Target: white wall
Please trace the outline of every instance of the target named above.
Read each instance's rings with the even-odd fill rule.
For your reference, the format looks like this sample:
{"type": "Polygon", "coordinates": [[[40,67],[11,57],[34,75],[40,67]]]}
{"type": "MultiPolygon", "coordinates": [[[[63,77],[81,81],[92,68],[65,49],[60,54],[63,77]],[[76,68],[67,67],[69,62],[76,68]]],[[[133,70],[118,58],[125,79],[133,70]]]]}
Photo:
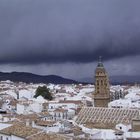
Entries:
{"type": "Polygon", "coordinates": [[[130,128],[131,130],[131,125],[118,124],[116,125],[116,129],[120,130],[124,132],[127,132],[130,128]]]}
{"type": "Polygon", "coordinates": [[[38,113],[42,112],[43,108],[42,104],[36,102],[32,102],[34,103],[30,103],[29,105],[19,104],[18,102],[17,107],[17,114],[25,114],[30,112],[34,112],[38,113]]]}
{"type": "Polygon", "coordinates": [[[0,139],[2,135],[3,139],[1,140],[13,140],[10,138],[12,137],[7,135],[1,134],[0,135],[0,139]]]}
{"type": "Polygon", "coordinates": [[[77,105],[73,103],[49,103],[48,108],[50,110],[52,110],[60,107],[64,107],[64,105],[66,109],[74,108],[77,109],[78,105],[77,105]]]}
{"type": "Polygon", "coordinates": [[[11,140],[26,140],[23,138],[12,135],[11,136],[11,140]]]}
{"type": "Polygon", "coordinates": [[[32,104],[30,104],[30,106],[31,110],[37,113],[40,113],[43,109],[43,108],[42,104],[35,102],[32,104]]]}
{"type": "Polygon", "coordinates": [[[20,104],[17,103],[17,114],[24,114],[25,109],[26,109],[24,105],[20,104]]]}
{"type": "Polygon", "coordinates": [[[26,140],[23,138],[12,135],[8,136],[10,135],[0,134],[0,139],[2,135],[3,139],[1,140],[26,140]]]}

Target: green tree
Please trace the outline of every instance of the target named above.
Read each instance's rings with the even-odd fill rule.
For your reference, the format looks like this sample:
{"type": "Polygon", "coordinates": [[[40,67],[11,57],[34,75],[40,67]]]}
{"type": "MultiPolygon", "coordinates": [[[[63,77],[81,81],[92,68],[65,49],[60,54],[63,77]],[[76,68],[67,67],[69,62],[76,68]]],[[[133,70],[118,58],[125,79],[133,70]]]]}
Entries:
{"type": "Polygon", "coordinates": [[[37,96],[42,96],[44,99],[51,100],[53,99],[52,95],[48,88],[45,86],[41,86],[43,87],[39,86],[36,91],[34,97],[35,98],[39,97],[37,96]]]}

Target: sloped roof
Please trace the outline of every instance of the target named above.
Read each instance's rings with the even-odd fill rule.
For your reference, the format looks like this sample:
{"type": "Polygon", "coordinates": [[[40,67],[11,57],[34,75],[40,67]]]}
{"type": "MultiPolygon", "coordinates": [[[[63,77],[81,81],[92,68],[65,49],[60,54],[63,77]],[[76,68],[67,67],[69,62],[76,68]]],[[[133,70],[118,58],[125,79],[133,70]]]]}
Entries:
{"type": "Polygon", "coordinates": [[[62,135],[54,134],[56,133],[51,134],[47,134],[44,132],[42,133],[38,133],[40,134],[34,135],[32,136],[27,138],[26,140],[69,140],[71,139],[67,137],[62,135]]]}
{"type": "Polygon", "coordinates": [[[79,124],[94,123],[109,124],[113,123],[116,124],[120,123],[131,122],[132,120],[133,119],[139,117],[139,110],[135,109],[127,109],[111,108],[94,107],[83,107],[79,113],[76,121],[79,124]]]}
{"type": "Polygon", "coordinates": [[[7,135],[14,135],[20,137],[25,138],[31,135],[38,133],[40,130],[40,129],[33,128],[28,126],[28,127],[24,125],[23,125],[15,124],[17,125],[13,125],[4,129],[0,130],[0,133],[7,135]]]}

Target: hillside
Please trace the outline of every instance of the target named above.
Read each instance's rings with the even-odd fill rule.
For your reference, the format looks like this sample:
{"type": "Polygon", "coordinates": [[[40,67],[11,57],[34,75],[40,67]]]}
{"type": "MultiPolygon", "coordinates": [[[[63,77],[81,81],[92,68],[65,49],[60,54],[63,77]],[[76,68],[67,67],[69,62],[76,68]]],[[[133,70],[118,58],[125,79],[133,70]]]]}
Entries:
{"type": "Polygon", "coordinates": [[[14,82],[19,82],[34,83],[47,83],[62,84],[70,84],[77,83],[79,82],[69,79],[54,75],[51,75],[43,76],[30,73],[22,72],[14,72],[8,73],[0,72],[0,81],[10,80],[14,82]]]}

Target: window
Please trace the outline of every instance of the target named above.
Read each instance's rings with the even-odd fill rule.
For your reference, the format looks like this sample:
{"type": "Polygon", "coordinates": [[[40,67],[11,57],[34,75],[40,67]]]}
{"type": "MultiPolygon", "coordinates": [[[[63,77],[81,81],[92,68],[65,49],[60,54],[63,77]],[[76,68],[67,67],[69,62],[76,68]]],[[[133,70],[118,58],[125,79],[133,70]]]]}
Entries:
{"type": "Polygon", "coordinates": [[[101,85],[103,85],[103,81],[101,79],[101,85]]]}
{"type": "Polygon", "coordinates": [[[60,117],[61,116],[59,112],[58,116],[60,117]]]}
{"type": "Polygon", "coordinates": [[[99,85],[99,81],[97,79],[97,85],[99,85]]]}

